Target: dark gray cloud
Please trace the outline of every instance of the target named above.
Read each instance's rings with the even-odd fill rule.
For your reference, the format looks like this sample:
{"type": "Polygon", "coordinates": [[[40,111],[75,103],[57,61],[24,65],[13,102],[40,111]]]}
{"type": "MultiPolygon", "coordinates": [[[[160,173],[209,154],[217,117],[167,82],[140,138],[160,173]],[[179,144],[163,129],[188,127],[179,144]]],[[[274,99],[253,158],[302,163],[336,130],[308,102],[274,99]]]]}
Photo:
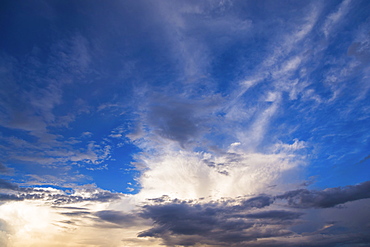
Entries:
{"type": "Polygon", "coordinates": [[[104,210],[102,211],[96,212],[95,215],[101,219],[101,220],[116,224],[118,225],[125,226],[135,225],[139,219],[138,217],[132,214],[127,214],[120,211],[110,210],[104,210]]]}
{"type": "Polygon", "coordinates": [[[370,155],[367,156],[358,162],[358,164],[360,164],[370,159],[370,155]]]}
{"type": "Polygon", "coordinates": [[[88,210],[88,208],[82,207],[73,207],[63,206],[65,207],[61,206],[53,206],[53,208],[63,209],[72,210],[88,210]]]}
{"type": "Polygon", "coordinates": [[[267,219],[286,220],[290,220],[297,219],[304,214],[300,212],[294,212],[279,210],[270,210],[272,211],[267,211],[250,214],[242,215],[239,216],[247,218],[263,219],[267,219]]]}
{"type": "Polygon", "coordinates": [[[301,208],[326,208],[333,207],[337,205],[361,199],[370,198],[370,181],[367,181],[357,185],[352,185],[344,187],[329,188],[324,190],[319,191],[303,189],[292,191],[287,192],[282,195],[276,197],[279,199],[285,199],[290,206],[301,208]]]}
{"type": "MultiPolygon", "coordinates": [[[[252,204],[256,201],[261,201],[261,198],[248,200],[205,203],[198,203],[175,200],[157,204],[144,206],[141,217],[148,218],[154,222],[153,227],[140,233],[138,237],[149,237],[160,238],[165,246],[196,246],[200,245],[215,246],[303,246],[368,246],[370,242],[370,227],[357,222],[349,224],[345,220],[327,215],[328,209],[333,214],[346,213],[347,208],[314,209],[323,211],[315,213],[323,216],[321,222],[314,228],[308,231],[295,231],[295,226],[308,224],[312,221],[319,222],[316,218],[311,220],[309,216],[302,218],[307,210],[303,208],[282,210],[270,210],[270,204],[252,204]]],[[[365,209],[363,217],[367,218],[370,216],[365,209]]],[[[352,203],[349,207],[353,208],[352,203]]]]}
{"type": "Polygon", "coordinates": [[[7,189],[14,190],[18,190],[19,187],[15,184],[9,182],[3,179],[0,179],[0,189],[7,189]]]}
{"type": "Polygon", "coordinates": [[[282,246],[287,247],[297,247],[295,246],[304,247],[336,247],[340,246],[347,247],[356,247],[369,246],[370,241],[369,237],[363,234],[354,233],[346,234],[334,234],[327,233],[323,234],[318,234],[306,236],[297,236],[289,238],[275,240],[269,239],[252,242],[242,246],[255,247],[263,247],[267,246],[272,247],[278,247],[282,246]]]}
{"type": "Polygon", "coordinates": [[[255,240],[260,237],[265,237],[289,235],[291,231],[283,230],[284,221],[279,224],[274,223],[275,226],[266,231],[262,230],[265,226],[257,224],[259,219],[270,220],[272,217],[274,222],[279,216],[283,220],[290,217],[291,220],[299,218],[300,214],[291,213],[288,217],[289,212],[275,211],[263,213],[258,218],[258,214],[249,214],[252,217],[248,217],[248,212],[268,207],[272,202],[271,198],[263,195],[249,199],[236,201],[232,200],[221,202],[203,203],[205,204],[175,200],[169,203],[150,205],[145,205],[141,214],[142,217],[151,219],[155,222],[153,227],[139,234],[139,237],[151,237],[162,238],[164,242],[167,246],[177,245],[190,246],[197,244],[204,244],[226,246],[244,246],[250,241],[255,240]]]}
{"type": "Polygon", "coordinates": [[[0,194],[0,201],[21,201],[25,199],[23,198],[13,194],[0,194]]]}
{"type": "Polygon", "coordinates": [[[9,168],[1,162],[0,163],[0,174],[7,174],[11,173],[12,169],[9,168]]]}
{"type": "Polygon", "coordinates": [[[148,101],[145,106],[145,112],[142,112],[142,117],[147,126],[141,126],[147,128],[148,128],[159,137],[175,141],[183,146],[195,140],[200,136],[210,131],[211,128],[210,121],[213,116],[212,113],[220,104],[223,100],[222,98],[217,96],[209,97],[201,97],[189,100],[186,95],[175,98],[157,93],[153,93],[148,97],[148,101]]]}
{"type": "Polygon", "coordinates": [[[63,215],[76,217],[74,216],[77,216],[89,215],[92,213],[88,211],[74,211],[72,212],[66,212],[60,213],[63,215]]]}
{"type": "MultiPolygon", "coordinates": [[[[309,216],[302,218],[309,208],[314,208],[330,210],[340,210],[336,213],[345,212],[346,208],[335,208],[336,205],[358,201],[362,199],[370,198],[370,180],[358,185],[325,189],[320,191],[310,190],[300,190],[290,191],[278,196],[262,195],[247,199],[239,199],[205,203],[191,201],[171,200],[167,197],[150,200],[151,204],[145,205],[140,213],[140,217],[153,220],[154,226],[138,234],[139,237],[152,237],[162,239],[166,246],[194,246],[198,244],[224,246],[298,246],[321,246],[337,246],[342,243],[346,246],[361,246],[370,244],[369,238],[365,236],[370,232],[369,226],[361,226],[358,222],[347,225],[339,220],[327,221],[328,217],[319,224],[307,232],[294,231],[294,226],[312,221],[309,216]],[[276,206],[286,208],[277,210],[276,206]],[[332,238],[331,235],[339,237],[332,238]]],[[[110,220],[115,219],[116,212],[107,212],[110,220]]]]}
{"type": "Polygon", "coordinates": [[[261,195],[261,196],[254,197],[246,200],[244,201],[242,201],[241,206],[237,206],[244,209],[255,208],[263,208],[268,206],[272,204],[273,203],[273,199],[269,196],[265,195],[261,195]]]}
{"type": "Polygon", "coordinates": [[[149,107],[149,111],[147,117],[148,122],[152,127],[155,133],[167,139],[173,140],[179,142],[180,144],[184,144],[192,139],[198,135],[199,133],[202,121],[196,114],[197,105],[193,103],[192,104],[184,102],[167,99],[162,99],[160,102],[157,98],[156,102],[153,102],[149,107]]]}
{"type": "Polygon", "coordinates": [[[175,104],[172,102],[165,104],[156,104],[151,106],[151,110],[148,116],[148,119],[153,126],[156,133],[168,139],[175,140],[181,143],[185,143],[191,138],[195,136],[199,132],[196,122],[196,118],[193,116],[194,106],[180,103],[175,104]]]}

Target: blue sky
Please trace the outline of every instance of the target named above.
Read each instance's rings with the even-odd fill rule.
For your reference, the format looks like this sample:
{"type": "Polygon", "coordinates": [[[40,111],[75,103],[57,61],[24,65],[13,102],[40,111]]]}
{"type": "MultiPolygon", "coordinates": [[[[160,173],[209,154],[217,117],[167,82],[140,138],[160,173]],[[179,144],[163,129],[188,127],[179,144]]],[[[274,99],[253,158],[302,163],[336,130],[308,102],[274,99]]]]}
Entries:
{"type": "Polygon", "coordinates": [[[3,1],[0,6],[0,75],[0,176],[1,202],[0,243],[6,246],[24,246],[27,236],[34,239],[28,246],[63,246],[59,239],[76,231],[68,246],[106,246],[108,241],[95,236],[101,229],[109,229],[110,246],[214,246],[295,245],[308,246],[360,246],[368,244],[369,225],[363,226],[362,219],[368,219],[370,167],[370,102],[369,98],[370,54],[369,1],[133,1],[36,1],[3,1]],[[42,227],[37,227],[31,215],[18,213],[25,211],[44,219],[42,227]],[[40,232],[51,225],[49,238],[38,238],[40,232]],[[213,232],[230,229],[230,236],[214,236],[213,232]],[[127,229],[124,240],[120,239],[116,229],[127,229]],[[225,223],[222,215],[229,215],[232,220],[225,223]],[[354,243],[350,239],[354,236],[362,241],[354,243]],[[339,212],[343,216],[340,220],[333,216],[339,212]],[[217,225],[211,232],[209,221],[217,225]],[[337,236],[336,240],[329,240],[330,233],[337,236]],[[362,217],[354,217],[356,211],[361,212],[362,217]],[[198,222],[199,215],[204,215],[204,221],[198,222]],[[14,222],[27,222],[24,227],[14,222]]]}

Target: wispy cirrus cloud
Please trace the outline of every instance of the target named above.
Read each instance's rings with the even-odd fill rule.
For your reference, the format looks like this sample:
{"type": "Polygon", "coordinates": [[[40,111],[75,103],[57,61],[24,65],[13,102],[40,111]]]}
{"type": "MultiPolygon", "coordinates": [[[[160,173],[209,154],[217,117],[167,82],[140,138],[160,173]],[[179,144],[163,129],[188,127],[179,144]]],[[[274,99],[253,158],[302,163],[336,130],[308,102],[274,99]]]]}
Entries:
{"type": "Polygon", "coordinates": [[[333,30],[345,16],[348,12],[352,1],[350,0],[344,0],[344,2],[343,0],[335,11],[334,11],[329,15],[327,17],[323,26],[322,30],[326,37],[330,35],[330,34],[333,30]]]}

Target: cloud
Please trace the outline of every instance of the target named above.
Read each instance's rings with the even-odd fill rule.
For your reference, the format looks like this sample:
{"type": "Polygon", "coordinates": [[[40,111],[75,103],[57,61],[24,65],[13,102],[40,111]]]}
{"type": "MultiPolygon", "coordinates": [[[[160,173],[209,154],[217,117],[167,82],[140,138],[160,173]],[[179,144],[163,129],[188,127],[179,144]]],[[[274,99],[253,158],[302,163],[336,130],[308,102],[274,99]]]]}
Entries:
{"type": "MultiPolygon", "coordinates": [[[[124,196],[119,193],[114,193],[102,190],[94,186],[83,186],[72,189],[62,190],[52,188],[28,187],[20,187],[15,191],[10,192],[7,188],[1,190],[7,194],[0,193],[0,218],[7,224],[7,228],[2,229],[2,222],[0,219],[0,231],[4,230],[9,244],[16,246],[23,246],[27,245],[34,246],[87,246],[89,241],[104,244],[111,243],[113,247],[118,245],[123,237],[128,238],[134,238],[135,234],[143,229],[143,228],[137,224],[143,220],[133,223],[131,232],[119,234],[114,229],[113,223],[109,225],[105,223],[105,219],[110,220],[106,210],[112,201],[120,201],[124,196]],[[99,233],[104,229],[106,236],[111,236],[108,240],[103,238],[99,239],[99,233]],[[94,214],[99,211],[103,211],[98,215],[104,219],[101,219],[94,214]],[[106,227],[113,229],[108,231],[106,227]]],[[[124,225],[115,225],[115,229],[124,225]]],[[[140,241],[145,244],[145,240],[140,241]]]]}
{"type": "MultiPolygon", "coordinates": [[[[83,95],[69,94],[71,87],[84,85],[87,74],[92,72],[92,65],[90,44],[83,34],[77,32],[61,35],[60,39],[44,40],[46,44],[46,50],[36,44],[28,52],[16,60],[11,50],[2,53],[0,57],[1,72],[4,76],[4,86],[0,90],[2,97],[0,104],[1,125],[5,134],[0,136],[0,141],[4,149],[0,154],[2,160],[16,162],[32,164],[43,164],[37,168],[47,170],[46,166],[80,164],[97,164],[109,159],[111,148],[104,140],[98,140],[93,144],[90,132],[84,130],[80,133],[86,133],[81,136],[78,131],[73,133],[78,137],[66,135],[62,132],[80,115],[87,112],[89,108],[83,95]]],[[[48,23],[54,23],[55,19],[48,19],[48,23]]],[[[38,11],[32,12],[28,15],[34,15],[38,11]]],[[[66,178],[73,177],[70,173],[66,178]]],[[[48,6],[52,8],[56,6],[48,6]]]]}
{"type": "Polygon", "coordinates": [[[366,181],[361,184],[343,187],[330,188],[320,191],[312,191],[304,189],[293,191],[286,192],[282,195],[277,196],[277,198],[287,200],[289,205],[294,207],[305,208],[315,207],[313,208],[327,208],[331,207],[348,202],[363,199],[370,198],[370,181],[366,181]]]}
{"type": "Polygon", "coordinates": [[[368,64],[370,61],[370,47],[369,42],[370,41],[366,40],[362,42],[355,42],[349,46],[348,51],[348,55],[350,56],[354,56],[360,61],[364,64],[368,64]]]}
{"type": "MultiPolygon", "coordinates": [[[[147,221],[131,213],[125,213],[111,209],[113,196],[109,196],[95,192],[95,194],[91,187],[75,191],[67,200],[68,194],[63,194],[61,191],[49,188],[27,188],[28,196],[13,196],[7,195],[6,201],[2,201],[4,195],[0,194],[0,233],[1,237],[5,236],[6,244],[11,244],[15,246],[24,246],[28,245],[32,246],[53,247],[61,246],[80,247],[92,245],[104,245],[117,246],[121,245],[130,246],[160,246],[157,240],[153,239],[137,239],[136,234],[151,225],[147,221]],[[36,189],[41,196],[38,198],[29,198],[34,196],[36,189]],[[63,203],[58,201],[62,197],[63,203]],[[104,230],[104,236],[100,233],[104,230]]],[[[117,198],[113,198],[117,202],[121,195],[116,193],[117,198]]]]}
{"type": "Polygon", "coordinates": [[[65,212],[61,213],[61,214],[74,217],[77,216],[89,215],[92,214],[88,211],[74,211],[72,212],[65,212]]]}
{"type": "Polygon", "coordinates": [[[147,100],[140,106],[143,110],[139,112],[140,116],[139,120],[142,128],[139,132],[147,134],[139,137],[149,145],[171,145],[176,143],[183,148],[192,147],[199,145],[198,140],[209,132],[215,117],[213,114],[224,100],[218,95],[203,96],[199,95],[192,99],[186,94],[175,97],[154,92],[146,94],[147,100]]]}
{"type": "MultiPolygon", "coordinates": [[[[356,27],[363,14],[354,9],[351,0],[339,3],[298,2],[268,3],[241,1],[176,1],[86,4],[78,1],[62,11],[64,4],[50,5],[55,11],[46,26],[55,27],[48,37],[41,33],[34,36],[46,38],[42,42],[18,43],[33,49],[0,55],[0,74],[5,79],[0,94],[0,125],[5,131],[0,137],[0,159],[21,171],[24,164],[38,174],[21,174],[13,181],[25,181],[20,185],[0,178],[0,218],[0,245],[7,239],[16,246],[49,246],[48,241],[60,246],[153,246],[158,245],[259,246],[323,246],[368,243],[367,230],[359,224],[347,225],[333,216],[324,217],[336,210],[339,204],[350,208],[369,197],[369,183],[321,190],[298,189],[306,171],[324,164],[330,166],[321,154],[348,158],[348,149],[367,150],[366,122],[352,122],[359,117],[364,121],[368,118],[367,93],[368,35],[352,39],[353,30],[341,28],[350,13],[356,14],[356,20],[348,23],[348,27],[356,27]],[[74,182],[82,183],[87,176],[80,173],[94,171],[94,178],[102,168],[114,187],[118,169],[124,170],[131,154],[141,175],[124,174],[123,179],[133,179],[140,184],[140,193],[130,196],[90,187],[75,188],[74,182]],[[74,190],[24,187],[39,184],[71,186],[74,190]],[[113,158],[113,150],[124,142],[136,148],[122,148],[118,156],[113,158]],[[323,218],[313,223],[309,222],[315,213],[323,218]],[[104,163],[115,160],[118,165],[110,166],[104,163]],[[332,135],[337,142],[325,141],[332,135]],[[46,222],[39,227],[38,220],[46,222]]],[[[0,163],[0,172],[6,175],[7,168],[0,163]]],[[[13,30],[27,31],[20,27],[13,30]]]]}
{"type": "Polygon", "coordinates": [[[178,102],[170,100],[162,100],[162,102],[152,102],[152,106],[149,106],[149,112],[147,122],[152,127],[154,132],[167,139],[173,140],[178,142],[182,145],[194,139],[201,130],[202,125],[202,121],[200,117],[196,115],[197,113],[195,110],[197,105],[204,105],[193,102],[189,103],[183,102],[178,102]]]}
{"type": "Polygon", "coordinates": [[[123,195],[119,193],[114,193],[100,189],[99,189],[94,186],[88,186],[77,188],[71,193],[68,193],[62,190],[54,189],[50,187],[48,188],[34,187],[36,188],[26,187],[20,187],[16,184],[11,183],[6,181],[7,180],[0,179],[0,189],[8,193],[1,194],[2,201],[13,200],[43,200],[54,205],[60,205],[71,204],[90,201],[91,202],[97,202],[101,203],[114,201],[115,200],[119,200],[123,195]],[[10,189],[11,193],[8,192],[10,189]]]}
{"type": "Polygon", "coordinates": [[[357,164],[361,164],[361,163],[365,162],[370,159],[370,155],[367,156],[359,161],[357,164]]]}
{"type": "Polygon", "coordinates": [[[9,182],[3,179],[0,179],[0,189],[7,189],[14,190],[18,190],[19,187],[15,184],[9,182]]]}
{"type": "MultiPolygon", "coordinates": [[[[90,139],[84,137],[73,139],[76,142],[62,141],[42,143],[37,144],[37,141],[12,137],[4,137],[0,136],[0,141],[5,144],[0,156],[4,160],[12,160],[24,164],[38,164],[36,171],[43,170],[47,173],[40,177],[35,174],[26,175],[30,180],[26,183],[45,182],[51,184],[63,186],[64,183],[80,181],[86,180],[87,176],[82,175],[80,171],[76,171],[76,167],[83,167],[86,169],[105,169],[102,163],[111,159],[111,154],[115,146],[105,140],[100,140],[96,142],[90,139]],[[49,168],[54,166],[54,170],[49,168]]],[[[12,169],[9,169],[8,174],[12,173],[12,169]]]]}
{"type": "MultiPolygon", "coordinates": [[[[236,210],[244,210],[254,208],[263,208],[273,204],[276,199],[287,203],[288,206],[298,208],[327,208],[353,201],[370,198],[369,190],[370,186],[370,182],[368,181],[360,184],[343,187],[330,188],[323,190],[312,190],[302,189],[289,191],[279,195],[274,196],[270,195],[263,195],[244,200],[240,200],[238,206],[231,207],[236,210]]],[[[82,202],[110,202],[124,198],[122,194],[102,190],[93,186],[77,188],[71,193],[67,194],[66,192],[60,190],[49,188],[25,188],[1,179],[1,189],[13,191],[9,194],[3,194],[3,201],[7,198],[10,200],[38,200],[42,199],[50,202],[55,205],[72,204],[82,202]]],[[[151,201],[158,203],[166,202],[170,197],[160,197],[151,201]]],[[[117,213],[108,211],[101,215],[107,215],[117,213]]],[[[136,198],[142,198],[142,194],[138,194],[136,198]]],[[[209,201],[207,198],[202,198],[206,201],[209,201]]],[[[226,176],[222,174],[219,176],[226,176]]],[[[212,205],[210,201],[209,204],[212,205]]]]}
{"type": "Polygon", "coordinates": [[[270,210],[272,211],[268,211],[251,214],[247,214],[244,216],[243,217],[249,218],[264,219],[283,220],[292,220],[297,219],[304,214],[300,212],[292,212],[280,210],[270,210]]]}
{"type": "MultiPolygon", "coordinates": [[[[369,26],[368,28],[369,21],[364,22],[366,23],[361,24],[357,30],[356,29],[356,34],[352,44],[348,46],[347,55],[350,56],[355,57],[360,63],[360,67],[366,67],[369,65],[370,61],[370,39],[369,26]]],[[[369,75],[365,71],[367,70],[365,69],[364,68],[365,75],[369,75]]]]}
{"type": "Polygon", "coordinates": [[[343,1],[342,1],[337,10],[328,16],[323,26],[323,31],[326,37],[329,36],[332,31],[341,19],[346,15],[349,10],[349,5],[351,4],[351,0],[345,0],[343,1]]]}
{"type": "Polygon", "coordinates": [[[7,167],[7,166],[0,162],[0,174],[3,174],[8,175],[13,173],[14,172],[12,168],[7,167]]]}
{"type": "MultiPolygon", "coordinates": [[[[180,151],[168,149],[156,156],[140,157],[148,169],[143,171],[143,175],[139,179],[142,188],[139,195],[144,198],[153,198],[168,195],[174,198],[187,199],[194,199],[203,197],[210,198],[216,198],[249,195],[255,193],[261,193],[265,191],[286,172],[290,171],[295,172],[294,169],[297,165],[296,157],[288,153],[265,154],[261,153],[244,153],[242,148],[236,152],[227,152],[223,153],[201,152],[180,151]]],[[[283,188],[275,187],[277,191],[283,188]]]]}
{"type": "Polygon", "coordinates": [[[25,199],[23,198],[13,194],[0,194],[0,201],[21,201],[25,199]]]}
{"type": "Polygon", "coordinates": [[[236,207],[242,209],[257,208],[263,208],[268,206],[272,204],[273,201],[272,198],[266,195],[263,195],[255,197],[242,201],[240,206],[238,206],[236,207]]]}
{"type": "MultiPolygon", "coordinates": [[[[8,221],[16,218],[31,230],[29,234],[35,234],[51,224],[55,225],[50,228],[52,236],[68,236],[70,231],[79,233],[75,236],[80,239],[103,230],[112,238],[108,242],[116,246],[118,235],[128,246],[136,244],[154,246],[161,243],[167,246],[180,245],[189,246],[208,245],[231,246],[294,246],[298,244],[304,246],[334,246],[339,243],[355,244],[365,244],[370,241],[365,237],[368,231],[366,227],[360,230],[355,230],[363,224],[361,220],[369,216],[366,209],[367,202],[362,199],[370,198],[368,194],[369,181],[360,184],[341,188],[331,188],[318,191],[305,189],[304,198],[301,191],[289,191],[281,195],[276,196],[265,194],[250,197],[226,198],[210,201],[206,199],[192,200],[171,199],[167,196],[144,201],[135,195],[128,198],[118,194],[104,192],[94,187],[81,188],[69,195],[55,189],[47,188],[21,188],[18,195],[8,194],[0,197],[5,204],[0,205],[0,215],[17,233],[23,226],[8,221]],[[16,210],[24,210],[25,205],[30,210],[44,218],[44,225],[35,227],[36,221],[29,214],[21,215],[16,210]],[[356,219],[352,216],[355,210],[362,212],[363,216],[356,219]],[[334,207],[345,202],[346,207],[334,207]],[[313,215],[319,215],[321,220],[315,220],[313,215]],[[306,209],[312,207],[315,213],[306,209]],[[44,214],[40,214],[39,210],[43,210],[44,214]],[[354,237],[358,240],[353,242],[354,237]],[[126,211],[121,209],[127,207],[126,211]],[[30,205],[40,205],[35,207],[30,205]]],[[[12,235],[14,241],[23,241],[20,235],[12,235]]],[[[95,243],[102,241],[99,237],[94,237],[95,243]]],[[[66,246],[71,243],[67,240],[66,246]]]]}
{"type": "Polygon", "coordinates": [[[47,199],[53,201],[54,204],[59,205],[68,204],[86,201],[97,202],[107,202],[120,199],[121,195],[109,192],[96,192],[98,193],[93,193],[90,195],[85,196],[75,195],[69,196],[71,195],[59,195],[51,196],[47,199]]]}
{"type": "MultiPolygon", "coordinates": [[[[282,246],[280,245],[293,246],[300,244],[303,246],[320,246],[325,243],[329,246],[347,242],[350,243],[351,236],[355,236],[350,231],[344,235],[342,231],[336,233],[334,228],[328,230],[324,230],[328,233],[318,232],[302,235],[290,230],[282,230],[291,228],[299,224],[304,224],[300,219],[305,212],[281,210],[265,210],[261,212],[254,212],[258,209],[271,206],[271,197],[265,196],[240,201],[235,204],[222,202],[210,204],[194,203],[182,201],[174,201],[165,203],[158,205],[149,205],[145,206],[141,217],[150,218],[154,221],[155,226],[139,234],[139,237],[151,237],[162,238],[165,244],[169,246],[174,245],[180,245],[197,246],[197,244],[212,245],[216,244],[222,246],[282,246]],[[327,238],[326,234],[339,234],[339,239],[327,238]],[[320,239],[320,234],[325,234],[320,239]],[[256,200],[260,203],[255,204],[256,200]]],[[[369,242],[362,236],[358,243],[361,244],[369,242]]],[[[356,233],[356,236],[361,236],[362,233],[356,233]]],[[[340,224],[334,224],[339,227],[340,224]]]]}
{"type": "MultiPolygon", "coordinates": [[[[178,245],[192,246],[205,245],[236,246],[294,246],[298,244],[304,246],[335,246],[339,243],[346,243],[350,244],[354,236],[359,237],[358,241],[351,243],[360,245],[370,242],[365,236],[369,230],[365,227],[361,230],[355,230],[363,224],[358,220],[353,220],[347,224],[354,206],[359,207],[367,204],[362,199],[369,198],[369,181],[357,185],[326,189],[321,191],[309,190],[290,191],[278,196],[262,195],[245,199],[227,199],[210,202],[200,201],[193,201],[173,200],[169,197],[163,197],[151,200],[148,204],[143,206],[140,216],[154,221],[154,227],[140,233],[138,237],[148,237],[161,238],[167,246],[178,245]],[[306,208],[316,208],[316,210],[326,210],[313,213],[320,214],[321,220],[312,219],[312,213],[306,208]],[[348,215],[340,219],[333,215],[342,214],[346,215],[349,209],[348,215]],[[337,208],[334,206],[346,203],[346,207],[337,208]],[[337,239],[329,236],[339,236],[337,239]],[[285,199],[287,203],[282,204],[285,199]],[[310,230],[313,226],[314,231],[310,230]]],[[[368,213],[364,213],[364,217],[369,217],[368,213]]]]}
{"type": "Polygon", "coordinates": [[[98,217],[99,219],[95,220],[103,227],[108,228],[122,228],[129,229],[141,227],[146,227],[151,224],[151,222],[144,219],[135,211],[128,212],[124,212],[115,210],[103,210],[95,213],[94,215],[98,217]],[[109,224],[103,224],[101,223],[111,223],[109,224]]]}
{"type": "Polygon", "coordinates": [[[183,199],[188,198],[235,196],[262,192],[265,188],[270,186],[287,171],[295,170],[299,173],[299,167],[304,161],[304,156],[298,153],[305,148],[302,141],[294,140],[297,145],[286,148],[275,148],[278,143],[281,147],[290,145],[271,137],[270,128],[275,118],[279,116],[279,112],[282,101],[282,96],[281,92],[268,91],[263,93],[255,100],[258,106],[251,114],[242,114],[250,109],[247,95],[233,97],[241,90],[248,93],[244,85],[240,85],[231,96],[224,96],[217,94],[209,96],[183,94],[177,98],[156,93],[149,93],[142,106],[144,110],[139,113],[140,131],[140,135],[129,135],[137,146],[142,149],[142,153],[136,154],[137,168],[143,170],[143,174],[139,179],[142,189],[140,193],[142,197],[159,197],[165,194],[183,199]],[[234,98],[233,105],[228,102],[234,98]],[[240,145],[231,145],[238,142],[240,145]]]}
{"type": "Polygon", "coordinates": [[[143,207],[143,211],[140,215],[145,218],[149,218],[154,221],[155,226],[139,234],[139,237],[158,237],[163,239],[165,244],[169,246],[174,245],[187,245],[192,246],[198,244],[211,244],[238,246],[247,242],[255,240],[259,237],[267,237],[271,235],[285,235],[290,233],[287,231],[283,231],[271,228],[268,231],[258,232],[259,227],[253,221],[240,216],[240,213],[250,209],[263,208],[271,204],[269,198],[262,196],[242,201],[232,205],[234,202],[228,201],[216,203],[194,203],[183,201],[175,201],[157,205],[147,205],[143,207]]]}

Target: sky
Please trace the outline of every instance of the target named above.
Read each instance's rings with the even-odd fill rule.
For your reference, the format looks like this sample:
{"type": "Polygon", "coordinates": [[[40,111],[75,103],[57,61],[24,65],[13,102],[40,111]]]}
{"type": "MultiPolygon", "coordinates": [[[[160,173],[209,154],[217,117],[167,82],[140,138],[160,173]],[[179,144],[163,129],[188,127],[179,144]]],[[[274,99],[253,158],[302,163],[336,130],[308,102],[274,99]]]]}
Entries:
{"type": "Polygon", "coordinates": [[[65,0],[3,0],[0,6],[0,247],[35,247],[218,246],[370,246],[370,0],[289,1],[205,0],[126,0],[101,1],[65,0]]]}

